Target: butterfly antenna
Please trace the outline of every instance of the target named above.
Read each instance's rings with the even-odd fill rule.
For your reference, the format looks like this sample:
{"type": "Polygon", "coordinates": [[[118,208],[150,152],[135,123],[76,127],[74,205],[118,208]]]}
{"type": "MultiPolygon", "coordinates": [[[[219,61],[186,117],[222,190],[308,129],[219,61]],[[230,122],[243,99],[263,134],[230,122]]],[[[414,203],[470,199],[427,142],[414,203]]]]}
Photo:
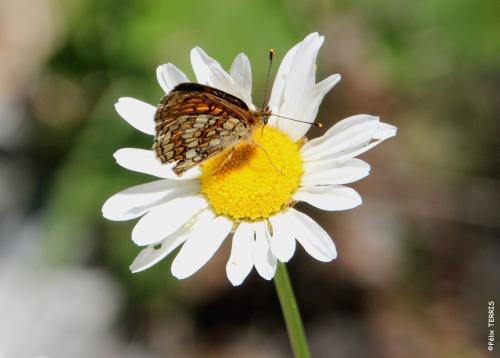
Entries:
{"type": "Polygon", "coordinates": [[[274,116],[301,123],[309,124],[309,125],[321,128],[323,127],[323,124],[319,122],[310,122],[299,120],[292,118],[279,115],[272,113],[269,115],[274,116]]]}
{"type": "Polygon", "coordinates": [[[267,105],[269,98],[268,99],[268,94],[269,80],[272,66],[274,54],[274,49],[270,49],[269,52],[269,63],[267,72],[265,85],[263,102],[262,107],[262,111],[264,111],[264,110],[267,105]]]}

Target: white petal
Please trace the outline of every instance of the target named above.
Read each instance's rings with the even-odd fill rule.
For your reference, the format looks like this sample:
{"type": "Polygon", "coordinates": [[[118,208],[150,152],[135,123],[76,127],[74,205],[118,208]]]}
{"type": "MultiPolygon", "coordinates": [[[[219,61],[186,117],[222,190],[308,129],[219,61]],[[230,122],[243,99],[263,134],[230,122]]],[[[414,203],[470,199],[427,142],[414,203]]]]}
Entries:
{"type": "MultiPolygon", "coordinates": [[[[290,70],[286,79],[282,103],[277,114],[288,117],[297,119],[301,119],[304,108],[304,100],[314,85],[315,79],[316,60],[317,54],[325,38],[314,33],[305,38],[298,47],[296,54],[290,66],[290,70]]],[[[284,130],[290,125],[290,121],[280,120],[277,128],[284,130]]],[[[306,103],[307,107],[310,104],[306,103]]]]}
{"type": "Polygon", "coordinates": [[[376,146],[385,140],[392,137],[396,135],[396,127],[385,123],[380,123],[379,130],[377,130],[373,136],[374,139],[381,138],[377,140],[372,142],[363,143],[347,150],[325,156],[320,158],[320,160],[314,159],[314,157],[308,154],[310,152],[307,150],[302,151],[303,148],[301,148],[301,153],[306,164],[308,160],[312,160],[308,163],[313,163],[316,161],[331,160],[329,161],[341,162],[360,155],[376,146]]]}
{"type": "Polygon", "coordinates": [[[213,219],[213,214],[198,218],[189,235],[189,238],[182,247],[172,264],[171,270],[173,275],[179,279],[182,279],[192,275],[197,271],[210,259],[220,246],[231,230],[232,222],[224,217],[220,216],[213,219]]]}
{"type": "MultiPolygon", "coordinates": [[[[319,107],[325,95],[340,79],[340,75],[333,75],[315,85],[316,60],[317,54],[323,42],[324,38],[315,33],[308,36],[300,43],[290,50],[284,58],[277,75],[273,89],[269,106],[274,114],[310,122],[315,120],[319,107]]],[[[276,127],[289,135],[292,140],[296,141],[303,137],[309,129],[310,125],[287,120],[275,116],[271,116],[269,124],[276,127]]]]}
{"type": "Polygon", "coordinates": [[[189,180],[198,178],[201,174],[201,171],[199,166],[194,167],[190,169],[185,172],[180,176],[177,176],[173,170],[172,171],[173,168],[177,163],[178,162],[174,163],[164,164],[164,165],[168,170],[164,173],[164,177],[168,178],[169,179],[181,181],[184,180],[189,180]]]}
{"type": "Polygon", "coordinates": [[[270,223],[271,221],[272,227],[271,250],[274,256],[282,262],[288,262],[294,254],[296,246],[296,242],[293,233],[291,232],[286,219],[286,215],[280,214],[275,215],[269,218],[270,223]]]}
{"type": "Polygon", "coordinates": [[[318,146],[329,140],[333,137],[349,129],[349,128],[368,123],[374,123],[378,121],[378,117],[367,115],[360,114],[348,117],[338,122],[330,128],[320,137],[311,140],[306,143],[303,147],[304,150],[312,151],[318,146]]]}
{"type": "Polygon", "coordinates": [[[187,180],[195,178],[200,175],[200,171],[198,167],[193,168],[185,173],[179,178],[172,170],[176,163],[166,164],[162,164],[153,151],[149,150],[134,148],[122,148],[114,153],[114,157],[119,165],[130,170],[147,174],[162,178],[166,178],[174,180],[187,180]]]}
{"type": "Polygon", "coordinates": [[[347,184],[361,179],[369,175],[370,167],[367,163],[359,159],[354,158],[343,162],[339,162],[334,159],[318,161],[306,162],[304,164],[305,172],[301,179],[301,186],[329,185],[330,184],[347,184]]]}
{"type": "MultiPolygon", "coordinates": [[[[289,73],[294,59],[296,55],[298,49],[301,43],[298,43],[290,49],[284,57],[281,63],[275,78],[269,102],[269,106],[273,112],[278,113],[278,112],[282,105],[284,100],[283,96],[287,77],[289,73]]],[[[277,117],[271,117],[269,120],[269,125],[276,126],[277,117]]]]}
{"type": "Polygon", "coordinates": [[[251,101],[252,81],[252,76],[250,62],[248,58],[245,54],[241,53],[236,56],[236,57],[232,64],[230,71],[231,76],[239,87],[244,91],[246,97],[251,101]]]}
{"type": "Polygon", "coordinates": [[[373,139],[379,140],[383,140],[387,139],[396,135],[397,129],[395,126],[381,122],[378,129],[376,133],[374,134],[373,139]]]}
{"type": "Polygon", "coordinates": [[[379,118],[367,115],[357,115],[346,119],[338,123],[327,131],[322,137],[314,139],[305,144],[301,149],[301,153],[306,161],[316,160],[327,156],[333,154],[352,149],[369,142],[377,131],[379,127],[379,118]]]}
{"type": "Polygon", "coordinates": [[[185,224],[197,214],[208,206],[206,199],[200,195],[187,195],[181,192],[178,197],[172,199],[165,203],[154,208],[140,219],[132,231],[132,240],[138,245],[147,245],[156,243],[166,238],[185,224]]]}
{"type": "Polygon", "coordinates": [[[122,97],[115,104],[115,108],[119,115],[135,128],[144,133],[151,135],[155,135],[155,130],[154,117],[157,108],[147,103],[130,97],[122,97]]]}
{"type": "Polygon", "coordinates": [[[212,65],[218,65],[218,62],[211,58],[201,49],[201,48],[197,47],[192,49],[190,55],[192,67],[196,77],[197,78],[197,82],[201,84],[210,85],[211,70],[210,67],[212,65]]]}
{"type": "Polygon", "coordinates": [[[361,205],[362,200],[359,194],[351,188],[345,187],[341,185],[330,185],[326,186],[300,187],[293,197],[295,200],[308,202],[311,205],[323,210],[334,211],[347,210],[355,207],[361,205]]]}
{"type": "Polygon", "coordinates": [[[326,140],[330,140],[331,137],[340,133],[351,127],[368,122],[378,121],[378,117],[367,115],[362,114],[358,115],[351,116],[341,120],[334,125],[325,133],[320,137],[311,140],[304,145],[307,149],[311,149],[318,145],[323,144],[326,140]]]}
{"type": "Polygon", "coordinates": [[[237,228],[233,236],[231,254],[226,266],[226,271],[228,278],[233,285],[236,286],[240,285],[248,275],[252,269],[253,265],[253,253],[255,244],[253,224],[242,222],[237,228]]]}
{"type": "Polygon", "coordinates": [[[252,111],[255,108],[251,101],[251,95],[241,88],[228,73],[219,66],[211,66],[211,76],[210,80],[211,86],[215,87],[235,96],[242,100],[252,111]]]}
{"type": "Polygon", "coordinates": [[[138,256],[134,260],[130,266],[130,270],[134,273],[142,271],[152,266],[160,261],[179,246],[187,240],[188,236],[188,231],[181,229],[174,233],[164,240],[157,244],[148,246],[140,252],[138,256]]]}
{"type": "Polygon", "coordinates": [[[151,175],[162,178],[168,178],[167,172],[171,171],[169,167],[161,163],[161,161],[156,158],[155,154],[152,150],[148,150],[135,148],[123,148],[116,151],[113,155],[119,165],[127,169],[134,171],[151,175]]]}
{"type": "Polygon", "coordinates": [[[165,93],[169,93],[174,87],[181,83],[189,82],[189,81],[185,74],[174,65],[170,63],[158,66],[156,71],[157,79],[160,85],[165,92],[165,93]]]}
{"type": "Polygon", "coordinates": [[[292,208],[291,208],[285,212],[286,218],[298,241],[310,255],[320,261],[326,262],[335,259],[337,255],[336,249],[334,244],[327,232],[312,219],[306,215],[292,208]]]}
{"type": "MultiPolygon", "coordinates": [[[[318,83],[311,89],[305,93],[301,100],[301,112],[296,116],[290,118],[300,118],[300,120],[308,122],[315,122],[319,107],[325,95],[329,92],[332,87],[340,81],[341,75],[335,74],[318,83]]],[[[287,119],[281,121],[280,125],[280,129],[287,133],[293,141],[297,141],[304,137],[312,125],[286,120],[287,119]]]]}
{"type": "Polygon", "coordinates": [[[195,72],[198,82],[204,84],[214,87],[237,97],[244,101],[250,109],[255,108],[251,102],[251,97],[248,96],[245,90],[238,85],[235,81],[222,67],[218,62],[206,54],[207,53],[198,47],[191,50],[191,60],[194,72],[195,72]]]}
{"type": "MultiPolygon", "coordinates": [[[[349,158],[355,157],[371,149],[376,146],[382,142],[386,139],[391,137],[387,137],[387,138],[378,140],[365,145],[363,145],[353,149],[332,155],[331,158],[336,160],[339,161],[346,160],[349,158]]],[[[396,134],[394,134],[390,136],[394,136],[396,134]]]]}
{"type": "MultiPolygon", "coordinates": [[[[326,78],[314,86],[304,97],[302,102],[303,106],[302,105],[303,110],[300,119],[309,122],[315,122],[318,111],[325,95],[341,80],[341,76],[337,73],[326,78]]],[[[300,126],[293,127],[292,140],[298,140],[304,136],[311,127],[310,125],[294,122],[290,122],[289,125],[295,125],[299,124],[300,126]]]]}
{"type": "Polygon", "coordinates": [[[255,232],[256,238],[254,253],[254,264],[256,269],[260,276],[267,280],[271,280],[274,276],[276,270],[277,262],[276,257],[274,257],[271,251],[270,246],[270,235],[267,228],[267,223],[263,221],[253,223],[255,232]]]}
{"type": "Polygon", "coordinates": [[[177,190],[179,184],[173,181],[164,179],[132,187],[118,193],[109,198],[104,204],[102,208],[103,216],[108,219],[118,221],[132,219],[142,215],[151,209],[167,200],[169,195],[173,190],[177,190]]]}
{"type": "Polygon", "coordinates": [[[320,36],[316,33],[312,33],[305,38],[299,46],[299,47],[291,65],[285,85],[284,94],[285,106],[292,108],[299,102],[304,90],[311,88],[314,84],[315,78],[316,62],[316,58],[319,50],[324,41],[324,37],[320,36]]]}

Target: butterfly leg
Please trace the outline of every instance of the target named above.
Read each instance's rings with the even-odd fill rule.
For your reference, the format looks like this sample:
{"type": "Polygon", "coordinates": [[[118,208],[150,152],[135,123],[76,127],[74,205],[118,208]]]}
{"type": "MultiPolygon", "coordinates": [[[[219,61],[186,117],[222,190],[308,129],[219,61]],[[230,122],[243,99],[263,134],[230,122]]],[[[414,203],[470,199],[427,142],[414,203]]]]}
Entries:
{"type": "Polygon", "coordinates": [[[263,147],[252,139],[249,139],[250,143],[256,146],[263,151],[266,157],[273,168],[282,175],[285,176],[286,176],[286,174],[272,162],[272,161],[264,147],[263,147]]]}
{"type": "Polygon", "coordinates": [[[235,149],[235,146],[232,146],[230,151],[228,154],[220,164],[216,170],[215,173],[216,176],[220,171],[229,161],[232,157],[234,153],[235,149]]]}

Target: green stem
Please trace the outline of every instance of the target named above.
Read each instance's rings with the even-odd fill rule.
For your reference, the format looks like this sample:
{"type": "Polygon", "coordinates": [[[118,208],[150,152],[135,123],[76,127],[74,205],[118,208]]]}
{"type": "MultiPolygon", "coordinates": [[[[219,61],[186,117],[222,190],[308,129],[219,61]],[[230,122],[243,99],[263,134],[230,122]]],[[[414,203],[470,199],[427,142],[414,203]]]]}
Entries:
{"type": "Polygon", "coordinates": [[[285,321],[291,346],[296,358],[309,358],[310,354],[301,318],[286,268],[284,264],[279,261],[274,279],[274,281],[285,321]]]}

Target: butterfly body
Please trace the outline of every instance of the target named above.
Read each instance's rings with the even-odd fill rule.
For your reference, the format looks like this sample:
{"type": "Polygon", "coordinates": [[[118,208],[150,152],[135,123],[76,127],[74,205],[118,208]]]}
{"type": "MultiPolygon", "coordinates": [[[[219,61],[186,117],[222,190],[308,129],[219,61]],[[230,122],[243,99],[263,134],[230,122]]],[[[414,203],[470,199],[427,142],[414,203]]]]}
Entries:
{"type": "Polygon", "coordinates": [[[163,98],[157,108],[155,116],[155,142],[152,148],[162,163],[170,163],[177,162],[173,169],[178,176],[195,166],[220,153],[225,149],[250,138],[254,129],[266,123],[270,113],[269,109],[251,111],[245,103],[237,97],[212,87],[195,83],[182,83],[177,86],[163,98]]]}

